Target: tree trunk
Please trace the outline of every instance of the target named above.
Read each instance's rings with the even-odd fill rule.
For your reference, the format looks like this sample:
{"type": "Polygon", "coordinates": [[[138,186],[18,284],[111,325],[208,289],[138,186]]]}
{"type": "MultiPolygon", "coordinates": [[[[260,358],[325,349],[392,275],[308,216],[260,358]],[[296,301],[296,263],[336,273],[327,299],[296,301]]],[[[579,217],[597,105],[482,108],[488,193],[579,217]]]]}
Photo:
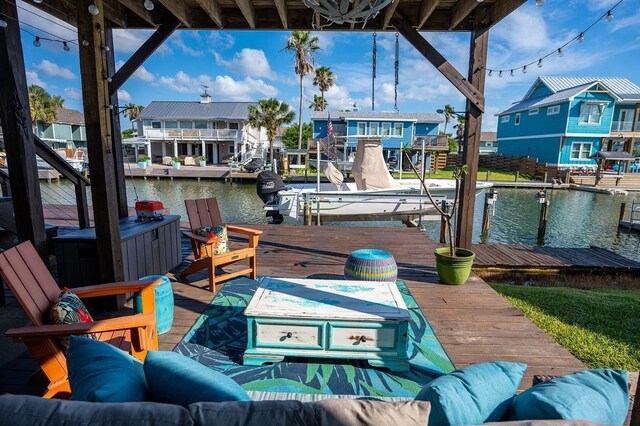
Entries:
{"type": "MultiPolygon", "coordinates": [[[[302,119],[303,97],[303,77],[304,77],[301,73],[300,78],[300,90],[299,113],[299,123],[298,146],[299,151],[302,147],[302,133],[303,123],[302,119]]],[[[301,165],[301,156],[302,155],[298,154],[297,159],[297,163],[301,165]]]]}
{"type": "Polygon", "coordinates": [[[325,91],[321,90],[321,111],[324,111],[326,108],[324,98],[324,92],[325,91]]]}
{"type": "Polygon", "coordinates": [[[272,166],[272,170],[273,170],[274,152],[273,140],[269,139],[270,153],[270,162],[272,166]]]}

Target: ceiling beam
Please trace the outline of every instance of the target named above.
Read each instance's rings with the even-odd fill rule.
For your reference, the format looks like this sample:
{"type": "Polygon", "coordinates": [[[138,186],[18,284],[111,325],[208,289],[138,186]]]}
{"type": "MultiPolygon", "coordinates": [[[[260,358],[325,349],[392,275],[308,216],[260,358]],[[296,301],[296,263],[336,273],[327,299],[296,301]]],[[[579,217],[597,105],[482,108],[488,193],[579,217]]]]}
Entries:
{"type": "Polygon", "coordinates": [[[217,0],[195,0],[196,2],[205,12],[220,29],[224,28],[224,23],[222,15],[220,6],[217,0]]]}
{"type": "Polygon", "coordinates": [[[242,13],[245,18],[251,29],[256,29],[256,17],[255,10],[252,3],[248,0],[235,0],[235,1],[242,13]]]}
{"type": "Polygon", "coordinates": [[[183,0],[156,0],[160,3],[173,15],[181,22],[181,24],[187,28],[191,28],[192,17],[190,11],[188,7],[183,0]]]}
{"type": "Polygon", "coordinates": [[[439,4],[441,0],[423,0],[421,4],[420,9],[419,18],[417,28],[422,29],[428,19],[433,13],[439,4]]]}
{"type": "Polygon", "coordinates": [[[451,10],[449,28],[451,30],[457,27],[462,21],[468,17],[471,13],[480,3],[476,0],[459,0],[454,6],[451,10]]]}
{"type": "Polygon", "coordinates": [[[394,13],[400,2],[400,0],[395,0],[385,8],[384,13],[384,17],[382,27],[383,31],[387,28],[394,13]]]}
{"type": "Polygon", "coordinates": [[[104,1],[103,5],[104,9],[105,17],[116,26],[122,28],[127,28],[127,20],[126,16],[125,11],[120,3],[116,1],[112,2],[108,1],[104,1]]]}
{"type": "Polygon", "coordinates": [[[487,15],[487,21],[481,23],[490,27],[494,25],[510,14],[519,7],[527,1],[525,0],[501,0],[493,3],[489,8],[487,15]]]}
{"type": "Polygon", "coordinates": [[[139,17],[152,26],[157,28],[157,24],[154,18],[150,11],[146,10],[143,5],[143,2],[139,0],[119,0],[119,2],[134,13],[139,17]]]}
{"type": "Polygon", "coordinates": [[[282,21],[283,29],[288,29],[288,17],[287,12],[286,1],[284,0],[274,0],[275,5],[281,20],[282,21]]]}

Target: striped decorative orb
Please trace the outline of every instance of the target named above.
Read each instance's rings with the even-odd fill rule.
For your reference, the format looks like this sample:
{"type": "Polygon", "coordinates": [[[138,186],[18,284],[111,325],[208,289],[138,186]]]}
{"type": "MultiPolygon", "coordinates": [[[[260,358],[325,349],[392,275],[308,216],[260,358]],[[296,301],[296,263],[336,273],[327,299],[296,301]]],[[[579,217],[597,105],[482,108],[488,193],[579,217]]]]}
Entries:
{"type": "Polygon", "coordinates": [[[394,258],[392,254],[386,251],[379,249],[361,249],[352,252],[347,259],[344,269],[344,275],[346,280],[377,281],[395,281],[397,277],[397,266],[394,258]]]}

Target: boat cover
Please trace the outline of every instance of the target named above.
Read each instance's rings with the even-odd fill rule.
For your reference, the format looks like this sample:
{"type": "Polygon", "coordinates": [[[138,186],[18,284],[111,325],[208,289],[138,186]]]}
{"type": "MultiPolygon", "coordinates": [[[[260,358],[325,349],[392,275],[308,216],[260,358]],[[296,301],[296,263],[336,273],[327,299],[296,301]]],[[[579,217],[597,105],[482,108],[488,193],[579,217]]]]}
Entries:
{"type": "Polygon", "coordinates": [[[351,172],[352,172],[358,190],[374,190],[400,187],[400,184],[395,181],[389,172],[383,156],[381,139],[374,139],[372,140],[359,140],[351,172]]]}
{"type": "Polygon", "coordinates": [[[330,182],[334,184],[339,188],[340,188],[343,182],[344,177],[341,171],[336,168],[331,162],[326,164],[324,171],[325,175],[330,182]]]}

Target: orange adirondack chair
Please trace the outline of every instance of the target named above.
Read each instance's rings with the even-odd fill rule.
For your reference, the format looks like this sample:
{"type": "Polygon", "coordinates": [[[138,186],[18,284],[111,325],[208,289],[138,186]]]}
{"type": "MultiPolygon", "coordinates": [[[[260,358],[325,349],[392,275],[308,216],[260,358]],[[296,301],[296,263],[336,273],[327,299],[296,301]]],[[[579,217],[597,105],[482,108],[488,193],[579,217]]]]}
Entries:
{"type": "Polygon", "coordinates": [[[189,220],[191,231],[184,231],[183,234],[190,239],[194,256],[194,260],[188,268],[181,273],[181,277],[187,277],[205,268],[209,268],[209,283],[210,291],[215,292],[217,283],[231,279],[238,276],[249,274],[252,279],[257,278],[256,248],[262,231],[235,226],[227,225],[227,233],[235,233],[244,235],[248,237],[249,247],[238,249],[222,254],[214,254],[214,249],[217,242],[215,238],[204,237],[197,234],[198,228],[224,225],[221,216],[216,198],[206,198],[208,199],[184,200],[189,220]],[[249,267],[241,270],[216,276],[216,267],[234,263],[245,259],[249,259],[249,267]]]}
{"type": "Polygon", "coordinates": [[[158,346],[156,327],[154,285],[158,283],[154,280],[106,284],[76,288],[72,290],[81,298],[87,298],[129,293],[142,293],[142,313],[106,319],[87,323],[54,325],[48,323],[50,309],[60,295],[61,290],[42,261],[31,242],[27,241],[0,254],[0,274],[28,316],[30,323],[24,327],[8,330],[5,334],[18,342],[24,343],[40,366],[41,372],[50,381],[43,397],[68,396],[70,392],[67,370],[66,354],[56,340],[61,337],[94,333],[99,340],[107,342],[130,353],[139,360],[143,361],[148,350],[157,350],[158,346]]]}

